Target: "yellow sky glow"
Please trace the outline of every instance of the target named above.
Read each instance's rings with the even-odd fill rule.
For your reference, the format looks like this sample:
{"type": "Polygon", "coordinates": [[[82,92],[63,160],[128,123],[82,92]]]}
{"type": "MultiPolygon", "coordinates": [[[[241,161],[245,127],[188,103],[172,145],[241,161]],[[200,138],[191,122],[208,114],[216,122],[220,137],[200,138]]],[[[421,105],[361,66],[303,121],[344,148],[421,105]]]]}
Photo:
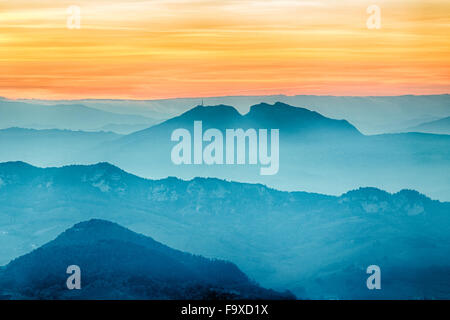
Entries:
{"type": "Polygon", "coordinates": [[[377,95],[450,93],[450,2],[446,0],[373,0],[369,1],[361,0],[188,0],[0,0],[0,96],[13,98],[69,99],[88,98],[130,98],[139,99],[232,95],[289,94],[377,95]],[[381,7],[381,30],[370,30],[366,27],[367,7],[375,3],[381,7]],[[68,15],[66,10],[71,4],[81,7],[81,29],[69,30],[66,25],[68,15]]]}

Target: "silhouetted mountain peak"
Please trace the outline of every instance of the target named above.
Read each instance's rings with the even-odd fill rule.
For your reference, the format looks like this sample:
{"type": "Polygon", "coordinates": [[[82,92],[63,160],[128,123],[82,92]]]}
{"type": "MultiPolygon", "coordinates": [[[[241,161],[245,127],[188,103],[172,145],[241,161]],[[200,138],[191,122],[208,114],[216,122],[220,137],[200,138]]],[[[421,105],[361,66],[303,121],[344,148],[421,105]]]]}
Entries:
{"type": "Polygon", "coordinates": [[[53,241],[47,244],[47,246],[76,245],[79,245],[83,243],[92,243],[100,241],[122,241],[147,246],[165,247],[163,245],[158,243],[151,238],[136,233],[116,223],[110,221],[99,219],[92,219],[90,220],[78,223],[61,234],[53,241]]]}
{"type": "Polygon", "coordinates": [[[173,130],[183,128],[192,130],[195,121],[202,121],[203,129],[215,128],[224,130],[236,128],[251,129],[278,129],[283,132],[281,137],[306,138],[316,139],[325,138],[335,138],[339,139],[343,136],[361,136],[360,132],[352,125],[345,120],[338,120],[327,118],[316,112],[303,108],[295,107],[278,101],[272,105],[265,103],[252,106],[247,114],[241,115],[234,107],[226,105],[204,106],[197,106],[176,117],[170,119],[152,127],[131,134],[112,142],[113,148],[107,151],[111,154],[121,153],[125,149],[136,153],[143,149],[143,145],[151,144],[153,149],[155,144],[160,143],[164,148],[169,146],[165,143],[173,130]]]}
{"type": "Polygon", "coordinates": [[[429,198],[415,190],[404,189],[396,193],[392,194],[383,190],[373,187],[361,187],[357,189],[349,191],[343,194],[340,198],[348,197],[356,200],[359,199],[380,199],[394,197],[405,197],[411,200],[418,199],[425,199],[430,200],[429,198]]]}
{"type": "Polygon", "coordinates": [[[100,162],[95,164],[89,165],[70,165],[62,167],[63,168],[67,171],[77,171],[79,170],[87,172],[93,172],[105,174],[121,173],[125,173],[123,170],[112,164],[108,162],[100,162]]]}
{"type": "Polygon", "coordinates": [[[104,193],[113,192],[121,194],[128,188],[128,184],[138,178],[107,162],[102,162],[92,165],[75,165],[63,167],[64,174],[66,178],[77,183],[88,184],[104,193]]]}
{"type": "Polygon", "coordinates": [[[103,238],[111,238],[114,234],[118,234],[129,233],[129,230],[115,223],[106,220],[98,219],[93,219],[78,223],[73,226],[60,235],[55,241],[57,242],[64,237],[69,238],[74,240],[89,241],[89,238],[100,235],[103,238]]]}
{"type": "Polygon", "coordinates": [[[19,168],[17,169],[24,168],[35,168],[35,167],[25,162],[21,161],[8,161],[10,162],[6,162],[0,163],[0,167],[3,168],[10,169],[19,168]]]}
{"type": "Polygon", "coordinates": [[[93,165],[94,168],[105,169],[116,171],[118,171],[122,172],[122,170],[116,166],[108,162],[100,162],[98,163],[93,165]]]}
{"type": "Polygon", "coordinates": [[[230,124],[236,123],[243,117],[234,107],[226,105],[204,106],[199,105],[176,117],[172,118],[152,127],[128,135],[119,140],[121,144],[131,143],[135,144],[142,138],[144,143],[148,138],[148,135],[159,134],[166,136],[169,134],[166,130],[172,130],[183,127],[185,128],[189,128],[193,126],[194,121],[203,121],[204,128],[209,127],[221,128],[224,126],[230,126],[230,124]]]}
{"type": "Polygon", "coordinates": [[[415,190],[404,189],[397,193],[393,195],[394,198],[397,205],[404,207],[409,211],[408,215],[416,215],[425,212],[425,208],[433,201],[431,199],[415,190]]]}
{"type": "Polygon", "coordinates": [[[411,199],[429,199],[428,197],[421,193],[415,190],[407,189],[403,189],[394,195],[399,196],[405,197],[411,199]]]}
{"type": "Polygon", "coordinates": [[[8,161],[10,162],[6,162],[0,163],[0,177],[7,177],[15,175],[15,176],[20,175],[25,175],[30,172],[35,170],[39,170],[38,168],[31,165],[25,162],[19,161],[8,161]]]}
{"type": "Polygon", "coordinates": [[[203,106],[199,105],[187,111],[180,116],[183,117],[198,117],[198,120],[203,120],[201,119],[209,120],[216,117],[240,117],[241,115],[234,107],[226,105],[203,106]]]}
{"type": "Polygon", "coordinates": [[[251,106],[249,114],[257,112],[268,112],[272,113],[274,112],[289,113],[293,113],[306,115],[313,115],[317,116],[317,115],[323,118],[325,118],[325,117],[314,111],[304,108],[293,106],[285,103],[279,102],[275,102],[274,104],[262,103],[255,105],[251,106]]]}
{"type": "Polygon", "coordinates": [[[304,108],[292,106],[281,102],[277,102],[272,105],[271,104],[263,103],[251,106],[250,111],[245,116],[246,118],[263,126],[273,128],[279,128],[288,133],[307,132],[318,134],[318,136],[325,133],[325,134],[342,132],[360,135],[359,131],[352,125],[345,120],[337,120],[326,117],[314,111],[304,108]]]}
{"type": "Polygon", "coordinates": [[[388,192],[379,189],[374,187],[360,187],[359,189],[353,190],[347,192],[341,196],[342,198],[346,197],[354,199],[358,199],[377,198],[385,198],[391,196],[388,192]]]}
{"type": "Polygon", "coordinates": [[[33,251],[14,260],[5,267],[4,272],[0,274],[0,291],[8,286],[7,292],[15,297],[41,298],[48,296],[58,299],[75,298],[104,299],[111,298],[116,299],[122,297],[142,299],[207,299],[210,295],[225,294],[229,298],[295,298],[290,294],[281,294],[262,288],[250,281],[246,275],[234,264],[221,260],[212,260],[173,249],[143,235],[138,234],[115,223],[98,219],[93,219],[75,225],[59,235],[56,239],[33,251]],[[83,289],[72,293],[64,287],[67,266],[75,264],[83,271],[83,289]]]}
{"type": "Polygon", "coordinates": [[[387,192],[373,187],[365,187],[350,191],[342,195],[340,198],[340,203],[351,203],[352,206],[359,206],[367,213],[383,213],[387,212],[397,214],[416,215],[426,213],[428,205],[433,201],[431,199],[414,190],[401,190],[400,192],[393,194],[387,192]]]}
{"type": "Polygon", "coordinates": [[[250,107],[249,115],[268,112],[269,113],[294,114],[299,115],[319,116],[325,118],[317,112],[309,110],[305,108],[297,107],[280,102],[277,102],[271,105],[267,103],[261,103],[250,107]]]}
{"type": "Polygon", "coordinates": [[[65,232],[70,231],[78,232],[83,231],[83,232],[100,231],[98,230],[106,231],[110,231],[117,232],[115,231],[126,232],[132,232],[127,229],[128,228],[123,227],[116,223],[107,220],[99,219],[94,219],[96,218],[86,221],[80,222],[76,224],[65,232]]]}

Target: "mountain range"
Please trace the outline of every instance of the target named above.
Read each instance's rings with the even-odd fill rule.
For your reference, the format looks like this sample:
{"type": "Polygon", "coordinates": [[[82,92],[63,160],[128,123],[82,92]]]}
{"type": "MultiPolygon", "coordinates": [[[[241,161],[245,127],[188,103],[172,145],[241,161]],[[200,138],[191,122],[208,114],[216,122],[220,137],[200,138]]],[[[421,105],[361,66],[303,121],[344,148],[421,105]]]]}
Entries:
{"type": "Polygon", "coordinates": [[[68,166],[60,168],[37,168],[21,162],[0,163],[0,241],[9,245],[0,247],[0,257],[3,264],[44,244],[75,223],[93,218],[110,220],[147,235],[174,248],[211,258],[218,258],[233,262],[251,278],[263,286],[282,291],[291,290],[298,298],[340,298],[344,299],[375,298],[447,298],[450,291],[450,229],[449,220],[450,203],[435,201],[413,190],[403,190],[393,194],[374,188],[361,188],[336,196],[299,192],[285,192],[272,189],[263,185],[232,182],[209,178],[196,178],[188,181],[172,178],[148,180],[135,176],[107,163],[85,166],[68,166]],[[366,287],[366,268],[373,264],[381,266],[383,280],[383,290],[368,291],[366,287]]]}
{"type": "Polygon", "coordinates": [[[450,116],[445,118],[420,124],[416,126],[408,128],[406,131],[413,132],[421,132],[437,134],[450,134],[450,116]]]}
{"type": "MultiPolygon", "coordinates": [[[[42,105],[34,103],[27,103],[0,99],[0,129],[4,129],[12,127],[17,127],[33,129],[55,129],[70,130],[99,131],[106,126],[110,127],[128,125],[144,125],[149,126],[156,123],[157,120],[139,115],[122,114],[104,111],[78,104],[42,105]]],[[[124,131],[128,133],[131,131],[124,131]]]]}
{"type": "Polygon", "coordinates": [[[303,95],[288,96],[284,95],[254,96],[233,96],[186,98],[151,100],[97,100],[93,99],[69,101],[22,100],[24,102],[42,104],[79,104],[106,111],[118,113],[131,113],[160,120],[168,119],[183,113],[202,102],[206,105],[233,105],[241,113],[247,113],[250,106],[264,102],[270,104],[280,102],[309,109],[318,112],[327,117],[337,119],[346,119],[365,134],[378,134],[403,131],[407,128],[426,122],[450,116],[450,95],[445,94],[441,95],[415,95],[393,96],[369,96],[365,97],[349,96],[325,96],[303,95]]]}
{"type": "Polygon", "coordinates": [[[109,221],[94,219],[75,225],[61,234],[54,240],[33,251],[10,262],[0,273],[0,297],[11,299],[140,299],[198,299],[202,300],[215,299],[295,299],[291,293],[283,294],[261,288],[253,282],[233,264],[222,260],[213,260],[172,249],[150,238],[136,233],[109,221]],[[79,290],[70,290],[66,287],[67,267],[74,265],[79,267],[82,286],[79,290]]]}
{"type": "Polygon", "coordinates": [[[59,165],[62,163],[71,163],[77,159],[86,149],[93,148],[104,143],[117,139],[120,135],[110,132],[92,132],[76,131],[53,129],[43,130],[16,128],[9,128],[7,129],[0,129],[0,150],[4,150],[0,155],[1,161],[24,161],[33,163],[37,165],[48,166],[59,165]]]}
{"type": "Polygon", "coordinates": [[[450,202],[450,135],[446,134],[449,95],[436,96],[356,97],[275,96],[206,98],[204,102],[219,102],[212,106],[195,105],[196,99],[145,101],[105,100],[55,101],[12,101],[0,98],[0,129],[0,174],[0,244],[0,275],[0,298],[97,298],[176,299],[182,296],[195,299],[216,298],[292,298],[290,294],[278,293],[288,289],[301,299],[419,299],[450,298],[450,227],[449,222],[450,202]],[[260,176],[258,165],[175,165],[169,156],[176,142],[171,141],[172,131],[181,128],[193,132],[194,121],[202,121],[203,129],[280,129],[279,172],[272,176],[260,176]],[[81,293],[62,291],[67,276],[63,270],[73,257],[87,272],[87,287],[81,293]],[[366,267],[377,264],[382,270],[382,290],[366,290],[366,267]],[[142,278],[134,277],[143,269],[153,271],[142,278]],[[277,291],[265,290],[249,278],[277,291]],[[106,262],[114,266],[103,273],[106,262]],[[196,269],[208,270],[201,276],[196,269]],[[142,234],[136,234],[116,223],[142,234]]]}
{"type": "Polygon", "coordinates": [[[39,137],[47,135],[34,133],[27,136],[16,130],[16,136],[10,133],[5,144],[12,147],[9,152],[0,154],[0,161],[21,160],[40,166],[60,166],[74,163],[89,164],[100,162],[109,162],[131,173],[144,177],[157,179],[174,176],[184,179],[191,179],[195,177],[213,177],[243,182],[260,183],[282,190],[301,190],[336,195],[361,186],[373,186],[392,192],[405,188],[415,189],[436,199],[450,200],[450,187],[448,183],[450,176],[450,136],[419,133],[408,133],[373,135],[363,135],[348,121],[328,118],[316,112],[278,102],[272,105],[264,103],[252,106],[247,114],[242,114],[230,106],[198,106],[180,115],[140,131],[110,139],[111,135],[97,134],[98,141],[85,139],[89,136],[80,132],[72,135],[67,132],[51,142],[41,138],[36,144],[33,135],[39,137]],[[279,172],[272,176],[260,176],[259,166],[251,165],[219,166],[197,166],[175,165],[171,160],[171,151],[175,144],[171,139],[172,132],[180,127],[193,131],[193,123],[197,120],[202,121],[204,129],[215,128],[220,130],[244,128],[280,129],[279,172]],[[73,143],[73,150],[68,150],[73,143]],[[37,146],[30,149],[30,145],[37,146]]]}
{"type": "Polygon", "coordinates": [[[232,107],[223,105],[206,107],[198,106],[176,117],[144,130],[133,133],[107,143],[86,153],[85,163],[93,163],[101,161],[109,162],[137,175],[150,178],[163,178],[169,176],[175,176],[185,179],[191,179],[196,176],[226,179],[243,182],[262,183],[275,188],[285,190],[303,190],[336,195],[355,188],[366,185],[375,186],[392,192],[404,188],[416,189],[438,199],[450,200],[450,187],[447,182],[450,177],[449,165],[450,161],[450,136],[415,133],[389,134],[367,136],[362,134],[347,121],[327,118],[316,112],[279,103],[273,105],[263,104],[252,106],[249,112],[243,115],[232,107]],[[170,138],[172,132],[178,128],[185,128],[193,132],[193,124],[196,119],[202,121],[204,130],[215,127],[223,132],[228,128],[280,129],[279,173],[273,176],[260,176],[258,166],[245,165],[233,166],[176,166],[170,160],[171,150],[175,145],[170,138]]]}

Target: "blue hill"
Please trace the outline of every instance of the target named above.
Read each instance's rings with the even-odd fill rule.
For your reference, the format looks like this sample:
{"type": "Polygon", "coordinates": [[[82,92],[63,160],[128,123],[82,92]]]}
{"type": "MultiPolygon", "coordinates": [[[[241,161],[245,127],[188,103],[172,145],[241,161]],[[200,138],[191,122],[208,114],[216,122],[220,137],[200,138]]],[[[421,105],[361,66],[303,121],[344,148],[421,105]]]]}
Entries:
{"type": "MultiPolygon", "coordinates": [[[[449,268],[450,232],[449,215],[450,203],[435,201],[414,190],[401,190],[393,194],[376,188],[362,188],[347,192],[339,196],[332,196],[302,192],[285,192],[269,188],[264,185],[232,182],[211,178],[197,178],[185,181],[175,178],[156,180],[141,179],[107,163],[86,166],[74,165],[58,168],[37,168],[21,162],[0,164],[0,237],[0,241],[8,245],[0,247],[0,263],[4,263],[50,241],[75,223],[93,218],[113,221],[144,234],[150,235],[159,241],[180,250],[233,262],[247,275],[265,287],[281,290],[289,289],[300,298],[443,298],[450,287],[449,278],[442,273],[449,268]],[[385,276],[393,279],[378,292],[367,290],[365,268],[372,264],[380,265],[385,276]]],[[[69,243],[74,231],[60,237],[57,243],[69,243]]],[[[96,240],[96,231],[92,236],[83,238],[96,240]]]]}
{"type": "Polygon", "coordinates": [[[138,234],[109,221],[95,219],[79,223],[64,232],[54,240],[28,254],[18,258],[7,265],[0,273],[0,296],[16,299],[216,299],[291,299],[295,297],[288,293],[283,294],[261,288],[253,282],[233,264],[225,261],[208,259],[172,249],[148,237],[138,234]],[[82,272],[82,290],[69,291],[65,286],[67,275],[66,270],[69,265],[78,265],[82,272]]]}

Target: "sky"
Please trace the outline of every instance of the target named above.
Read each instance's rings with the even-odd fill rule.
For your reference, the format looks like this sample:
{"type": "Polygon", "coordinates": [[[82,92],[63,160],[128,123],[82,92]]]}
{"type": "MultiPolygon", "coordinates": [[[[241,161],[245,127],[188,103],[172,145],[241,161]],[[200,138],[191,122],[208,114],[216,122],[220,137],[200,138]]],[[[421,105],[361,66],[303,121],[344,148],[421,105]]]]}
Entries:
{"type": "Polygon", "coordinates": [[[153,99],[183,97],[280,94],[357,95],[437,94],[450,92],[450,0],[306,0],[38,0],[0,0],[0,96],[12,98],[65,99],[100,98],[109,99],[153,99]],[[366,11],[371,4],[380,7],[381,28],[369,29],[366,24],[371,14],[366,11]],[[80,29],[70,29],[67,24],[71,14],[67,11],[70,6],[78,6],[81,11],[80,29]]]}

